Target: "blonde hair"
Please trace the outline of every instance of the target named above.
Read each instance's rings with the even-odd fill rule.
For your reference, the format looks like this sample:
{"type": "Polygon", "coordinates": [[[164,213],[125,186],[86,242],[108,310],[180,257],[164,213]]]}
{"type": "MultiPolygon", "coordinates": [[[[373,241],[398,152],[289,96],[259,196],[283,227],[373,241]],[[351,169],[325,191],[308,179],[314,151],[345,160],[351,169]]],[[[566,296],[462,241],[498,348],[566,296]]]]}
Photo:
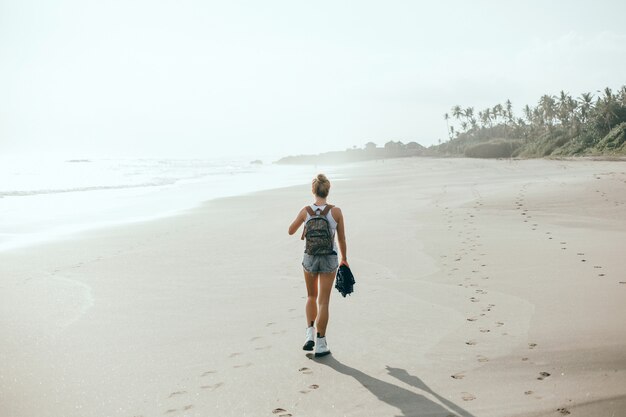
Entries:
{"type": "Polygon", "coordinates": [[[313,179],[312,184],[312,192],[317,196],[321,198],[326,198],[329,192],[331,184],[327,177],[323,174],[320,173],[313,179]]]}

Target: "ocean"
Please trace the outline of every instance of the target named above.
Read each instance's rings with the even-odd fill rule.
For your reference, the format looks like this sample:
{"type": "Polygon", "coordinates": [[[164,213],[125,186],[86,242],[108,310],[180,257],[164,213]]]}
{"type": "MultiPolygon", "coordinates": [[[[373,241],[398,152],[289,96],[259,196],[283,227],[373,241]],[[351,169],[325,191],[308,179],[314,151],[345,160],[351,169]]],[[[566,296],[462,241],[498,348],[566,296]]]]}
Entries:
{"type": "Polygon", "coordinates": [[[249,160],[225,159],[44,159],[0,159],[0,251],[70,237],[80,232],[120,224],[143,221],[175,215],[197,206],[204,201],[263,190],[308,183],[317,172],[314,166],[288,166],[269,164],[252,164],[249,160]]]}

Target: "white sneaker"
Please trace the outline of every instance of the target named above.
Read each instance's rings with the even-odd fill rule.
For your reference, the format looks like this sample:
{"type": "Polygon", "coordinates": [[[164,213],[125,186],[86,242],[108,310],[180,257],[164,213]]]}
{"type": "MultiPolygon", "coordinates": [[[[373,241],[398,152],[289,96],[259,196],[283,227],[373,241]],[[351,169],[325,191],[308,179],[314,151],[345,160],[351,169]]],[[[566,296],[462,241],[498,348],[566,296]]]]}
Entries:
{"type": "Polygon", "coordinates": [[[317,340],[317,345],[315,351],[315,357],[321,357],[327,355],[331,353],[329,348],[328,347],[327,342],[325,337],[318,337],[317,340]]]}
{"type": "Polygon", "coordinates": [[[314,346],[315,346],[315,328],[313,326],[306,328],[306,336],[304,346],[303,345],[303,350],[310,351],[312,351],[314,346]]]}

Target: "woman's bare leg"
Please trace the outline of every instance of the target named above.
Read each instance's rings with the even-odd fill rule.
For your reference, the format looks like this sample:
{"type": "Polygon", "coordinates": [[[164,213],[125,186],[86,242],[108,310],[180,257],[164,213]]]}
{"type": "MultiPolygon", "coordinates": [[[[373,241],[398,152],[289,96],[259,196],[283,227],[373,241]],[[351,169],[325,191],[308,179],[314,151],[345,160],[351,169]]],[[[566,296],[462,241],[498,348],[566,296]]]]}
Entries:
{"type": "Polygon", "coordinates": [[[318,302],[319,308],[319,314],[317,318],[317,331],[321,336],[325,336],[325,334],[329,316],[329,300],[335,276],[335,272],[334,271],[330,273],[319,273],[319,283],[320,281],[319,290],[318,302]]]}
{"type": "Polygon", "coordinates": [[[315,321],[317,317],[317,303],[319,274],[315,273],[311,273],[304,271],[305,280],[307,292],[307,298],[305,307],[307,323],[307,327],[311,326],[315,321]]]}

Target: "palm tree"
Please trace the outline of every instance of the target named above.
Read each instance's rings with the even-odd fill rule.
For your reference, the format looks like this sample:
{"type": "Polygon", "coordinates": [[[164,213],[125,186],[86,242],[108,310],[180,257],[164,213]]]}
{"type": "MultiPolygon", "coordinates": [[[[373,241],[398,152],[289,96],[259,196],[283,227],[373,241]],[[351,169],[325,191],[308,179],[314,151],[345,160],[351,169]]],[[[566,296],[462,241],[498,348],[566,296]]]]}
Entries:
{"type": "Polygon", "coordinates": [[[513,124],[512,105],[511,101],[508,98],[505,103],[505,107],[501,111],[503,117],[505,134],[505,138],[508,137],[508,130],[509,124],[511,125],[513,124]]]}
{"type": "Polygon", "coordinates": [[[607,102],[612,102],[615,98],[615,97],[612,92],[612,89],[608,87],[607,87],[604,89],[605,99],[607,102]]]}
{"type": "Polygon", "coordinates": [[[620,101],[622,106],[625,107],[626,107],[626,86],[622,86],[618,93],[619,97],[619,101],[620,101]]]}
{"type": "Polygon", "coordinates": [[[554,123],[554,119],[556,114],[555,107],[555,100],[552,96],[548,95],[543,95],[540,99],[539,103],[539,107],[542,114],[543,121],[547,125],[549,130],[551,131],[554,123]]]}
{"type": "Polygon", "coordinates": [[[512,104],[510,100],[508,98],[505,103],[505,105],[506,117],[509,122],[509,123],[513,124],[514,119],[513,117],[512,108],[512,104]]]}
{"type": "Polygon", "coordinates": [[[532,119],[537,125],[541,127],[545,127],[546,125],[546,120],[544,116],[544,113],[540,107],[538,106],[533,109],[533,115],[532,119]]]}
{"type": "Polygon", "coordinates": [[[472,130],[473,129],[477,126],[475,117],[474,116],[474,108],[472,107],[467,107],[464,111],[464,116],[466,120],[467,126],[471,126],[472,130]]]}
{"type": "Polygon", "coordinates": [[[557,100],[557,117],[563,127],[566,127],[570,122],[574,122],[573,118],[577,103],[573,100],[569,94],[561,90],[560,94],[557,100]]]}
{"type": "Polygon", "coordinates": [[[533,120],[533,114],[531,109],[529,105],[525,105],[523,111],[527,121],[530,124],[532,124],[533,120]]]}
{"type": "Polygon", "coordinates": [[[610,87],[606,87],[604,91],[604,97],[597,100],[596,108],[601,124],[605,126],[607,132],[611,130],[614,119],[618,116],[616,114],[615,103],[616,105],[615,98],[610,87]]]}
{"type": "Polygon", "coordinates": [[[444,118],[446,122],[447,130],[449,139],[451,139],[451,136],[449,122],[449,115],[450,114],[446,113],[444,114],[444,118]]]}
{"type": "Polygon", "coordinates": [[[492,121],[492,115],[491,108],[487,107],[484,111],[483,109],[483,115],[485,123],[488,123],[490,128],[493,126],[492,121]]]}
{"type": "Polygon", "coordinates": [[[583,124],[587,122],[591,110],[593,105],[593,97],[592,93],[583,93],[579,99],[580,105],[579,107],[580,111],[580,119],[583,124]]]}
{"type": "Polygon", "coordinates": [[[498,118],[502,117],[503,115],[503,108],[501,104],[497,104],[493,107],[492,112],[493,118],[497,126],[498,122],[498,118]]]}
{"type": "Polygon", "coordinates": [[[452,114],[457,120],[461,120],[460,119],[463,115],[464,114],[462,108],[458,105],[457,105],[452,108],[452,114]]]}
{"type": "Polygon", "coordinates": [[[478,126],[477,123],[477,119],[475,117],[471,117],[470,119],[470,123],[472,130],[476,131],[478,126]]]}

